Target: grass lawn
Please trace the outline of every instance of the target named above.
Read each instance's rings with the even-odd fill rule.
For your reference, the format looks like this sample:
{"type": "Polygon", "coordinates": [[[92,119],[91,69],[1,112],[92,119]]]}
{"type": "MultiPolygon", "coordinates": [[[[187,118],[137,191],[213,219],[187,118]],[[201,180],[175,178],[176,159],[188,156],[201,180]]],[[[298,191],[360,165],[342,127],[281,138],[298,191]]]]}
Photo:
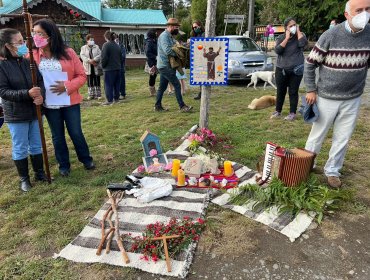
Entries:
{"type": "MultiPolygon", "coordinates": [[[[82,108],[82,126],[97,167],[95,171],[86,171],[78,161],[71,142],[67,136],[70,152],[72,171],[70,177],[64,178],[59,175],[47,122],[45,122],[45,131],[52,175],[55,179],[51,185],[37,183],[30,193],[24,194],[19,190],[17,173],[11,158],[11,143],[8,130],[5,124],[0,131],[0,279],[137,279],[139,272],[132,269],[125,269],[103,265],[76,264],[62,259],[54,260],[52,256],[75,238],[89,220],[98,210],[106,199],[105,187],[107,183],[123,181],[124,176],[142,163],[141,158],[143,153],[139,139],[146,128],[161,137],[162,148],[166,151],[179,145],[179,140],[189,128],[199,122],[199,102],[192,98],[199,88],[194,86],[184,98],[186,103],[194,107],[194,113],[180,113],[174,96],[164,95],[163,105],[170,108],[170,112],[158,113],[153,111],[154,98],[150,97],[147,84],[148,76],[141,70],[129,70],[126,75],[127,91],[128,99],[121,103],[103,108],[98,101],[84,101],[82,108]]],[[[304,147],[310,128],[301,118],[293,122],[287,122],[282,119],[270,120],[269,116],[274,108],[257,111],[247,110],[247,105],[256,97],[274,93],[270,86],[265,92],[261,87],[256,90],[240,85],[232,85],[227,87],[214,87],[212,91],[210,110],[210,128],[218,135],[228,135],[234,148],[226,152],[226,157],[255,169],[257,162],[262,155],[267,141],[271,141],[286,147],[304,147]]],[[[363,107],[358,124],[351,141],[342,173],[345,187],[356,190],[355,201],[347,205],[343,211],[356,215],[363,214],[370,217],[367,205],[370,200],[369,186],[370,152],[369,121],[370,109],[363,107]]],[[[327,139],[318,158],[319,167],[324,166],[330,144],[327,139]]],[[[218,242],[208,236],[201,242],[218,242]]],[[[240,224],[234,222],[231,226],[238,228],[240,224]]],[[[285,104],[284,116],[287,112],[288,104],[285,104]]],[[[220,219],[228,219],[228,215],[223,215],[220,219]]],[[[323,181],[323,175],[316,175],[323,181]]],[[[214,216],[218,211],[211,210],[214,216]]],[[[83,91],[86,98],[86,87],[83,91]]]]}

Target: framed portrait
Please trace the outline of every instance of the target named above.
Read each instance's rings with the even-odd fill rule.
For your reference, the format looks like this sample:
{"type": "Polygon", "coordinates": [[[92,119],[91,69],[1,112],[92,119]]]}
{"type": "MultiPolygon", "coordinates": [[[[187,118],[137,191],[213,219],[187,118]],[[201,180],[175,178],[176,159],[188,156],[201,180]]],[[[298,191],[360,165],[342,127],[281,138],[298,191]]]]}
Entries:
{"type": "Polygon", "coordinates": [[[228,38],[215,38],[217,37],[203,38],[198,37],[196,38],[191,38],[190,45],[190,85],[207,85],[216,86],[227,85],[227,81],[229,40],[228,38]]]}
{"type": "Polygon", "coordinates": [[[158,154],[152,157],[151,156],[143,157],[143,162],[146,172],[152,173],[153,172],[157,172],[164,171],[165,167],[168,163],[168,162],[167,158],[165,154],[158,154]]]}

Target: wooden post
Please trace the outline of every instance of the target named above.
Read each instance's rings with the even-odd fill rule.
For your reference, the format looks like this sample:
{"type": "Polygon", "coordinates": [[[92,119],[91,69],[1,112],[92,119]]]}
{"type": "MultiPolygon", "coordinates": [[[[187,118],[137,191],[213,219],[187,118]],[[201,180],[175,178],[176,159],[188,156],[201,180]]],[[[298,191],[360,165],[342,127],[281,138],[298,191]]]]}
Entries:
{"type": "MultiPolygon", "coordinates": [[[[209,107],[211,91],[211,86],[202,86],[201,95],[200,113],[200,117],[199,124],[200,128],[208,128],[209,122],[209,107]]],[[[216,16],[217,4],[217,0],[208,0],[207,3],[207,11],[205,29],[205,37],[211,37],[215,36],[216,16]]]]}
{"type": "Polygon", "coordinates": [[[255,4],[255,0],[249,0],[249,10],[248,21],[248,25],[249,37],[253,39],[254,39],[255,32],[254,31],[254,18],[255,4]]]}

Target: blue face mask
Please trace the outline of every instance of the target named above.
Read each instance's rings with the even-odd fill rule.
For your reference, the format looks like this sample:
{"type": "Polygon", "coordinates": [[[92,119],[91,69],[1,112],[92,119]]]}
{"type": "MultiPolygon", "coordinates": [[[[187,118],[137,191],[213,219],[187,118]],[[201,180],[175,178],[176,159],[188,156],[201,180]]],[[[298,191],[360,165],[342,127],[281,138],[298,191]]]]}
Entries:
{"type": "Polygon", "coordinates": [[[17,55],[21,57],[29,53],[29,51],[26,45],[27,44],[21,44],[23,45],[17,46],[17,55]]]}

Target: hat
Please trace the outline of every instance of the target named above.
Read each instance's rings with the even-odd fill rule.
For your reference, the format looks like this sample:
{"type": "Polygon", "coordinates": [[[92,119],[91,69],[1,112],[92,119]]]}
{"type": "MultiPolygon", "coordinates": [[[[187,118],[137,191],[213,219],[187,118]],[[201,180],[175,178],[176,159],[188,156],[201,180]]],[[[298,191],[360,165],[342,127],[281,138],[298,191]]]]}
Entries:
{"type": "Polygon", "coordinates": [[[315,103],[311,105],[306,102],[306,100],[305,96],[302,96],[301,98],[302,104],[299,110],[298,110],[301,115],[302,113],[303,118],[306,123],[312,123],[316,121],[318,119],[319,115],[319,111],[316,103],[315,103]]]}
{"type": "Polygon", "coordinates": [[[176,26],[180,26],[180,24],[178,20],[179,19],[173,18],[169,18],[167,22],[167,25],[176,26]]]}

